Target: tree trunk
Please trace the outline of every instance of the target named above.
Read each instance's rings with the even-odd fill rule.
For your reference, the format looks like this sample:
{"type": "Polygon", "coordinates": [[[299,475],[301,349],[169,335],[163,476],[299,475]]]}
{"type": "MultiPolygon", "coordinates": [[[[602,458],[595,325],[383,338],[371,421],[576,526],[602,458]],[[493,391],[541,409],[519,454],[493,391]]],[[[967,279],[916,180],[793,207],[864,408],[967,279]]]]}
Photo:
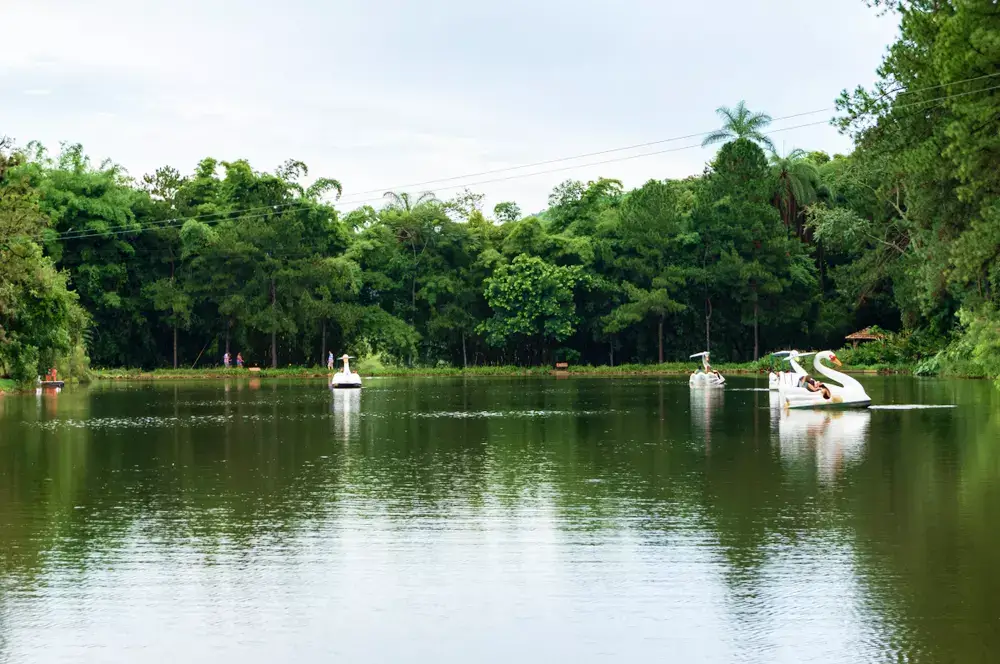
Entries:
{"type": "MultiPolygon", "coordinates": [[[[786,227],[790,228],[795,221],[792,217],[793,196],[791,190],[790,179],[786,179],[786,199],[787,197],[786,227]]],[[[796,227],[795,231],[797,236],[800,236],[796,227]]]]}
{"type": "Polygon", "coordinates": [[[230,352],[230,333],[232,325],[232,320],[231,318],[227,321],[227,325],[225,337],[225,353],[228,355],[230,352]]]}
{"type": "Polygon", "coordinates": [[[325,318],[322,323],[321,347],[320,362],[320,366],[323,366],[326,355],[326,323],[325,318]]]}
{"type": "Polygon", "coordinates": [[[658,323],[658,360],[659,364],[663,364],[664,360],[663,347],[663,332],[664,318],[661,316],[658,323]]]}
{"type": "Polygon", "coordinates": [[[277,368],[276,332],[276,322],[273,317],[276,301],[275,281],[272,278],[271,283],[271,297],[272,319],[271,348],[271,368],[277,368]]]}
{"type": "Polygon", "coordinates": [[[467,362],[466,339],[466,335],[464,331],[462,333],[462,341],[463,363],[463,368],[467,368],[467,362]]]}
{"type": "MultiPolygon", "coordinates": [[[[173,326],[173,367],[176,371],[178,367],[178,360],[177,345],[178,333],[176,319],[173,326]]],[[[174,282],[175,272],[175,264],[173,260],[170,261],[170,274],[171,286],[174,282]]],[[[173,314],[176,316],[176,309],[173,314]]]]}
{"type": "Polygon", "coordinates": [[[613,340],[609,340],[609,357],[610,367],[614,368],[614,355],[613,340]]]}
{"type": "Polygon", "coordinates": [[[759,360],[759,336],[758,313],[758,302],[755,297],[754,306],[754,361],[759,360]]]}
{"type": "Polygon", "coordinates": [[[712,307],[710,298],[706,297],[705,333],[706,334],[705,351],[710,351],[711,347],[710,342],[710,320],[712,313],[712,307]]]}
{"type": "Polygon", "coordinates": [[[817,256],[817,263],[819,267],[819,277],[820,293],[821,295],[825,293],[825,274],[826,270],[825,255],[822,241],[816,242],[817,256]]]}

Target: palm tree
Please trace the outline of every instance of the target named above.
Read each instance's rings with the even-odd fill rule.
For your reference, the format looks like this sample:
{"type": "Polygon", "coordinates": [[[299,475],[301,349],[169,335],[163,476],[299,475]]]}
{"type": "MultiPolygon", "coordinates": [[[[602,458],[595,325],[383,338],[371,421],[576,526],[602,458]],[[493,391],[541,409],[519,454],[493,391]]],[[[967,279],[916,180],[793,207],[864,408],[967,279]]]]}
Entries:
{"type": "Polygon", "coordinates": [[[722,128],[711,133],[703,141],[702,146],[739,139],[746,139],[762,145],[773,151],[774,147],[773,142],[762,132],[770,123],[772,119],[768,114],[751,112],[746,106],[745,101],[741,100],[735,108],[721,107],[717,109],[717,114],[724,120],[722,128]]]}
{"type": "Polygon", "coordinates": [[[786,227],[791,228],[794,222],[797,235],[802,236],[803,227],[798,221],[802,208],[815,200],[821,183],[819,170],[803,149],[796,149],[783,157],[772,151],[770,162],[775,184],[773,203],[778,210],[786,227]]]}
{"type": "Polygon", "coordinates": [[[432,191],[423,192],[415,199],[407,192],[400,193],[389,191],[384,194],[384,198],[388,199],[388,203],[387,207],[407,212],[423,205],[431,204],[439,201],[432,191]]]}

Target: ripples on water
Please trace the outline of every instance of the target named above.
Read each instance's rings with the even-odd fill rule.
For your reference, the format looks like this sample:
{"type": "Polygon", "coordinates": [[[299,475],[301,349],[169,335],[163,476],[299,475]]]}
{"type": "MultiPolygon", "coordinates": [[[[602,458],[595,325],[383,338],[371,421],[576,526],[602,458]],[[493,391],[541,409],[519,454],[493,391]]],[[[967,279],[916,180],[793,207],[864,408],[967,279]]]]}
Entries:
{"type": "Polygon", "coordinates": [[[992,516],[1000,508],[997,399],[977,384],[876,379],[870,391],[881,405],[957,402],[958,408],[845,411],[783,411],[749,379],[721,391],[692,391],[678,381],[525,380],[512,381],[381,381],[362,392],[327,392],[320,383],[266,383],[258,390],[212,384],[65,391],[55,400],[14,397],[0,403],[0,662],[212,662],[235,656],[241,661],[625,662],[655,660],[725,662],[994,661],[1000,580],[994,561],[999,541],[992,516]]]}

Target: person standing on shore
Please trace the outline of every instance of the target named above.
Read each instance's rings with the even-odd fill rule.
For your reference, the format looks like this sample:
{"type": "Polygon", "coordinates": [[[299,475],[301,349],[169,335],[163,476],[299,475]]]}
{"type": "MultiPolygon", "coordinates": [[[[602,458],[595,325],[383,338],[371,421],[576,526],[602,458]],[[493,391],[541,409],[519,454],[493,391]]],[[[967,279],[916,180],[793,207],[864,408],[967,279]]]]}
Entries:
{"type": "Polygon", "coordinates": [[[226,369],[230,368],[231,361],[231,357],[229,353],[225,352],[223,358],[223,362],[226,369]]]}
{"type": "Polygon", "coordinates": [[[237,359],[236,357],[237,366],[238,368],[242,368],[244,363],[241,353],[237,353],[237,359]]]}
{"type": "Polygon", "coordinates": [[[329,370],[333,370],[334,366],[334,357],[332,353],[332,351],[330,351],[328,355],[328,359],[327,364],[329,370]]]}

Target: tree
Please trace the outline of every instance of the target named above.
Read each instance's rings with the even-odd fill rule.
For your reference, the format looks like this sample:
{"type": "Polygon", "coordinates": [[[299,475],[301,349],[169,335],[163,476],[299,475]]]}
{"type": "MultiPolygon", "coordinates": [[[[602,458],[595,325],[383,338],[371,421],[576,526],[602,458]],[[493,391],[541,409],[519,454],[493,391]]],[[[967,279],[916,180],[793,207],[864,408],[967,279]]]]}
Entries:
{"type": "Polygon", "coordinates": [[[631,325],[641,322],[651,315],[655,316],[658,322],[658,363],[664,363],[663,345],[663,325],[667,315],[682,311],[687,307],[670,296],[684,282],[683,273],[678,270],[653,279],[652,289],[642,289],[627,283],[623,284],[630,300],[626,303],[621,305],[605,318],[605,330],[609,332],[617,332],[631,325]]]}
{"type": "Polygon", "coordinates": [[[516,203],[507,201],[496,204],[494,207],[494,216],[499,223],[511,223],[516,221],[521,218],[521,209],[516,203]]]}
{"type": "Polygon", "coordinates": [[[51,258],[44,256],[39,240],[49,223],[38,203],[38,194],[24,172],[18,168],[25,163],[25,155],[15,151],[12,141],[0,135],[0,375],[8,375],[22,384],[29,382],[53,365],[66,363],[75,347],[82,349],[84,333],[88,320],[75,295],[68,289],[67,275],[57,270],[51,258]]]}
{"type": "Polygon", "coordinates": [[[625,198],[621,206],[620,220],[609,230],[613,240],[609,250],[613,272],[612,282],[622,284],[621,289],[628,299],[603,318],[603,332],[614,334],[654,316],[657,322],[657,356],[660,363],[664,362],[664,324],[667,316],[684,311],[687,306],[673,298],[684,289],[689,271],[682,261],[686,250],[696,239],[689,229],[687,216],[681,202],[682,188],[655,180],[651,180],[625,198]]]}
{"type": "Polygon", "coordinates": [[[563,341],[573,334],[578,319],[575,312],[574,288],[586,279],[577,266],[555,266],[537,257],[520,255],[510,264],[501,266],[485,283],[485,297],[494,314],[478,327],[487,336],[487,342],[494,346],[504,346],[520,340],[535,343],[536,356],[540,359],[548,343],[563,341]]]}
{"type": "Polygon", "coordinates": [[[759,144],[773,151],[774,145],[770,138],[762,132],[771,122],[772,118],[768,114],[751,112],[746,106],[745,101],[741,100],[733,109],[725,106],[717,108],[717,113],[723,120],[723,126],[705,137],[701,145],[706,146],[740,139],[745,139],[759,144]]]}
{"type": "Polygon", "coordinates": [[[803,149],[795,149],[783,157],[773,151],[770,156],[770,164],[773,178],[775,182],[774,203],[780,214],[785,227],[793,230],[801,237],[805,229],[802,219],[803,208],[815,200],[820,186],[820,177],[818,168],[803,149]]]}
{"type": "MultiPolygon", "coordinates": [[[[706,343],[710,350],[713,312],[721,311],[728,343],[735,354],[759,358],[762,322],[786,329],[784,333],[799,339],[802,331],[787,327],[784,321],[793,321],[813,303],[815,289],[814,266],[809,259],[807,246],[797,240],[791,241],[778,213],[769,201],[773,187],[766,157],[760,147],[748,139],[740,138],[723,145],[713,162],[695,217],[694,229],[700,236],[703,249],[701,264],[692,274],[704,290],[706,343]],[[745,333],[740,329],[744,325],[753,325],[752,350],[745,347],[745,333]]],[[[765,330],[780,342],[779,329],[765,330]]]]}
{"type": "Polygon", "coordinates": [[[90,353],[95,362],[105,366],[123,366],[136,348],[147,348],[154,333],[146,312],[135,238],[144,226],[138,217],[150,207],[148,194],[135,188],[121,167],[107,161],[94,167],[79,144],[64,144],[58,158],[50,158],[41,146],[29,143],[27,154],[13,174],[37,192],[38,210],[48,219],[45,248],[58,267],[69,274],[67,286],[73,290],[93,321],[90,353]]]}
{"type": "Polygon", "coordinates": [[[305,283],[300,308],[303,327],[320,325],[320,344],[318,362],[321,366],[325,361],[327,350],[327,326],[330,321],[336,321],[340,326],[340,336],[341,344],[346,347],[349,334],[354,332],[354,326],[347,322],[353,318],[353,311],[349,312],[344,310],[354,308],[361,286],[361,270],[357,263],[344,256],[336,257],[319,257],[305,264],[303,278],[305,283]]]}
{"type": "Polygon", "coordinates": [[[467,222],[475,214],[481,214],[483,202],[485,196],[482,194],[471,192],[467,187],[447,201],[441,204],[441,207],[450,218],[455,221],[467,222]]]}
{"type": "Polygon", "coordinates": [[[417,208],[426,205],[434,204],[439,202],[436,196],[431,191],[424,192],[415,198],[407,192],[394,192],[390,191],[383,194],[387,201],[387,207],[405,212],[411,212],[417,208]]]}

